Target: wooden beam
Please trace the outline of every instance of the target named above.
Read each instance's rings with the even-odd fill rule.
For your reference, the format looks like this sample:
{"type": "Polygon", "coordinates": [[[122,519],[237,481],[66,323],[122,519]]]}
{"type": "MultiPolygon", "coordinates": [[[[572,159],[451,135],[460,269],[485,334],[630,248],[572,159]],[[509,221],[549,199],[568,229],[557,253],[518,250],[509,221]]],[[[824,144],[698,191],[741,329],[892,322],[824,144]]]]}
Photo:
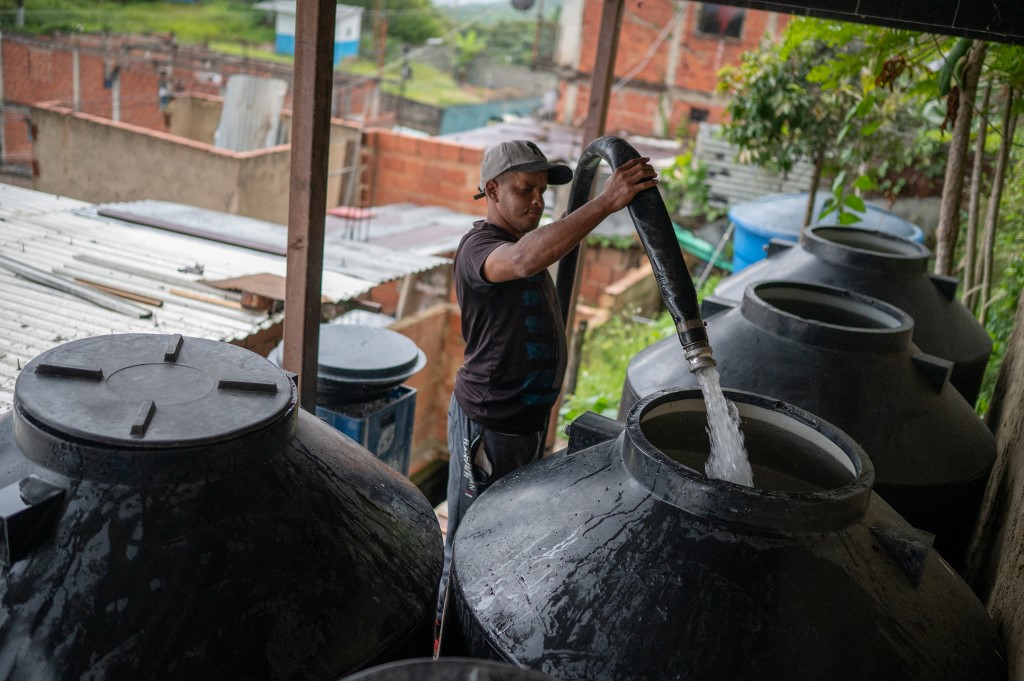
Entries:
{"type": "MultiPolygon", "coordinates": [[[[610,98],[625,0],[603,0],[598,39],[598,46],[582,143],[584,149],[594,140],[604,135],[606,121],[610,98]]],[[[557,291],[563,311],[563,317],[569,342],[573,340],[571,336],[574,328],[575,307],[578,296],[582,268],[580,262],[585,246],[585,239],[561,259],[559,265],[557,279],[557,291]]]]}
{"type": "Polygon", "coordinates": [[[625,0],[603,0],[602,5],[601,23],[599,28],[598,45],[583,138],[583,147],[604,134],[614,72],[625,0]]]}
{"type": "Polygon", "coordinates": [[[783,13],[885,26],[892,28],[950,35],[1013,44],[1024,44],[1024,4],[1017,0],[988,0],[983,3],[965,3],[960,0],[937,0],[892,2],[885,0],[718,0],[718,4],[722,4],[783,13]]]}
{"type": "Polygon", "coordinates": [[[296,10],[290,181],[283,364],[285,368],[298,374],[300,405],[308,411],[315,412],[320,322],[330,118],[336,0],[298,0],[296,10]]]}

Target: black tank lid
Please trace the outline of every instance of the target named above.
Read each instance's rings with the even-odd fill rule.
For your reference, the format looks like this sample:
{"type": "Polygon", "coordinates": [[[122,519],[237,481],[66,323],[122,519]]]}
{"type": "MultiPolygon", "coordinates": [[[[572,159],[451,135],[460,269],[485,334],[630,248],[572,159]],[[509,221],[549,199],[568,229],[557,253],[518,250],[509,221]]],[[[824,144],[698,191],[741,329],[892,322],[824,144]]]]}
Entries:
{"type": "Polygon", "coordinates": [[[424,367],[426,361],[425,355],[412,340],[397,332],[382,328],[340,324],[327,324],[320,327],[318,363],[320,377],[328,380],[366,384],[387,382],[398,384],[424,367]]]}
{"type": "Polygon", "coordinates": [[[265,359],[245,349],[225,343],[177,335],[125,334],[87,338],[62,345],[38,355],[21,371],[15,387],[15,408],[26,418],[58,436],[86,443],[125,448],[191,447],[222,442],[256,430],[280,419],[294,404],[293,386],[287,374],[265,359]]]}

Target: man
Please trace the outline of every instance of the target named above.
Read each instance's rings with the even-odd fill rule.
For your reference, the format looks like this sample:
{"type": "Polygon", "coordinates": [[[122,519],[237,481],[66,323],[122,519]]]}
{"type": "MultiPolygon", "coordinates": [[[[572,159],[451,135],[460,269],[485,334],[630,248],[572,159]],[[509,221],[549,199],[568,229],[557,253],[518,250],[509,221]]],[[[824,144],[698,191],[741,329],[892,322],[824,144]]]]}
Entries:
{"type": "Polygon", "coordinates": [[[540,457],[550,410],[559,393],[566,364],[566,337],[548,267],[562,258],[605,218],[626,206],[641,191],[657,186],[656,174],[646,158],[633,159],[615,170],[600,195],[565,217],[537,230],[545,205],[543,194],[549,185],[567,184],[573,172],[565,165],[550,162],[532,141],[511,141],[488,150],[482,160],[478,199],[487,197],[487,219],[476,223],[459,244],[454,267],[455,287],[462,315],[462,331],[466,344],[464,365],[458,372],[449,411],[448,442],[450,453],[448,493],[448,524],[441,595],[443,600],[454,534],[470,503],[497,479],[540,457]]]}

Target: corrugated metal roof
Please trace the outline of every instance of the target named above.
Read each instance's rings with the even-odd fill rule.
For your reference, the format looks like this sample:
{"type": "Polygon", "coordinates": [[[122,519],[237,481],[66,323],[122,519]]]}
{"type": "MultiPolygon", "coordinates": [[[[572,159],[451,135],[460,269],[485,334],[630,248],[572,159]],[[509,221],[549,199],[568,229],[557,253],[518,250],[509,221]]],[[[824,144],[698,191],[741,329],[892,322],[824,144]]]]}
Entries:
{"type": "MultiPolygon", "coordinates": [[[[104,204],[97,207],[98,214],[227,243],[234,244],[282,256],[286,253],[287,227],[276,223],[169,202],[145,200],[124,203],[104,204]]],[[[386,247],[376,243],[348,239],[328,233],[325,237],[324,270],[377,284],[395,280],[447,264],[449,260],[437,257],[430,252],[386,247]]],[[[469,229],[469,224],[464,224],[463,232],[469,229]]]]}
{"type": "Polygon", "coordinates": [[[738,203],[750,201],[769,194],[803,192],[808,190],[814,165],[799,160],[788,173],[770,171],[755,165],[737,161],[740,150],[719,136],[720,125],[701,123],[694,151],[695,160],[705,163],[707,174],[706,183],[709,195],[709,202],[712,206],[727,209],[738,203]]]}
{"type": "Polygon", "coordinates": [[[473,222],[484,217],[483,213],[475,215],[453,211],[448,208],[401,203],[387,205],[356,211],[336,211],[347,213],[348,217],[328,213],[325,226],[325,243],[349,248],[348,244],[356,243],[426,256],[454,253],[462,237],[472,226],[473,222]]]}
{"type": "MultiPolygon", "coordinates": [[[[95,209],[86,203],[0,183],[0,255],[46,273],[105,284],[161,301],[149,318],[115,312],[78,297],[19,277],[2,266],[0,271],[0,414],[10,409],[15,381],[22,366],[41,352],[69,340],[110,333],[173,333],[227,341],[240,340],[280,322],[283,315],[229,308],[233,295],[199,283],[200,278],[218,279],[265,272],[285,276],[285,258],[149,228],[128,225],[95,216],[95,209]]],[[[370,290],[374,283],[332,272],[324,272],[323,295],[337,301],[349,300],[370,290]]]]}

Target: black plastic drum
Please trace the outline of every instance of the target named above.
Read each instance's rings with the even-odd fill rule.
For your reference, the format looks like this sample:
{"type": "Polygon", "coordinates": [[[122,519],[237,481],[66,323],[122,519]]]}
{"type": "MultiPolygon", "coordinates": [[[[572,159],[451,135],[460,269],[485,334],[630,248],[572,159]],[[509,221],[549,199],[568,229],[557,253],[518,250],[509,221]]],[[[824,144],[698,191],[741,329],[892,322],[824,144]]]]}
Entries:
{"type": "MultiPolygon", "coordinates": [[[[742,304],[707,318],[707,327],[723,386],[769,396],[792,403],[840,427],[865,449],[876,467],[875,490],[914,526],[936,534],[936,547],[949,562],[960,567],[995,458],[995,439],[963,397],[949,384],[950,362],[921,353],[911,342],[913,322],[905,312],[876,299],[828,287],[788,282],[763,282],[747,288],[742,304]]],[[[669,387],[697,385],[697,379],[687,370],[678,342],[669,338],[642,351],[629,363],[621,408],[626,409],[638,398],[669,387]]]]}
{"type": "Polygon", "coordinates": [[[436,590],[443,558],[440,531],[431,507],[415,487],[356,444],[297,407],[296,388],[287,374],[265,359],[237,346],[182,336],[134,334],[97,337],[71,342],[41,354],[23,369],[16,384],[13,411],[0,417],[0,512],[4,525],[0,595],[0,671],[9,679],[129,681],[152,679],[284,679],[329,681],[376,663],[431,654],[436,590]]]}
{"type": "Polygon", "coordinates": [[[656,393],[636,404],[624,425],[590,414],[571,425],[569,453],[544,459],[501,479],[471,506],[455,538],[450,592],[454,606],[442,634],[441,653],[498,659],[565,679],[596,681],[661,681],[673,679],[728,679],[732,681],[779,679],[980,681],[1006,678],[997,631],[979,600],[930,546],[928,536],[910,526],[871,490],[874,470],[860,448],[835,427],[789,404],[746,393],[726,392],[738,406],[754,471],[754,488],[706,478],[701,470],[709,448],[703,394],[693,389],[656,393]],[[573,443],[582,435],[586,442],[612,437],[580,450],[573,443]]]}
{"type": "MultiPolygon", "coordinates": [[[[409,338],[395,331],[383,328],[345,324],[322,324],[320,328],[318,360],[317,403],[330,409],[359,402],[367,402],[387,398],[393,390],[424,367],[426,363],[425,353],[409,338]]],[[[283,341],[270,353],[269,360],[282,367],[283,341]]]]}
{"type": "Polygon", "coordinates": [[[827,285],[867,295],[892,304],[910,315],[914,321],[913,341],[922,351],[950,361],[953,365],[950,382],[971,404],[975,403],[992,347],[992,341],[982,326],[956,297],[957,282],[955,278],[929,274],[928,266],[930,251],[919,243],[874,230],[851,227],[815,226],[803,230],[798,245],[775,240],[768,246],[768,257],[725,279],[716,287],[714,297],[705,300],[702,311],[706,318],[720,308],[720,303],[739,304],[748,285],[765,280],[782,280],[827,285]]]}

